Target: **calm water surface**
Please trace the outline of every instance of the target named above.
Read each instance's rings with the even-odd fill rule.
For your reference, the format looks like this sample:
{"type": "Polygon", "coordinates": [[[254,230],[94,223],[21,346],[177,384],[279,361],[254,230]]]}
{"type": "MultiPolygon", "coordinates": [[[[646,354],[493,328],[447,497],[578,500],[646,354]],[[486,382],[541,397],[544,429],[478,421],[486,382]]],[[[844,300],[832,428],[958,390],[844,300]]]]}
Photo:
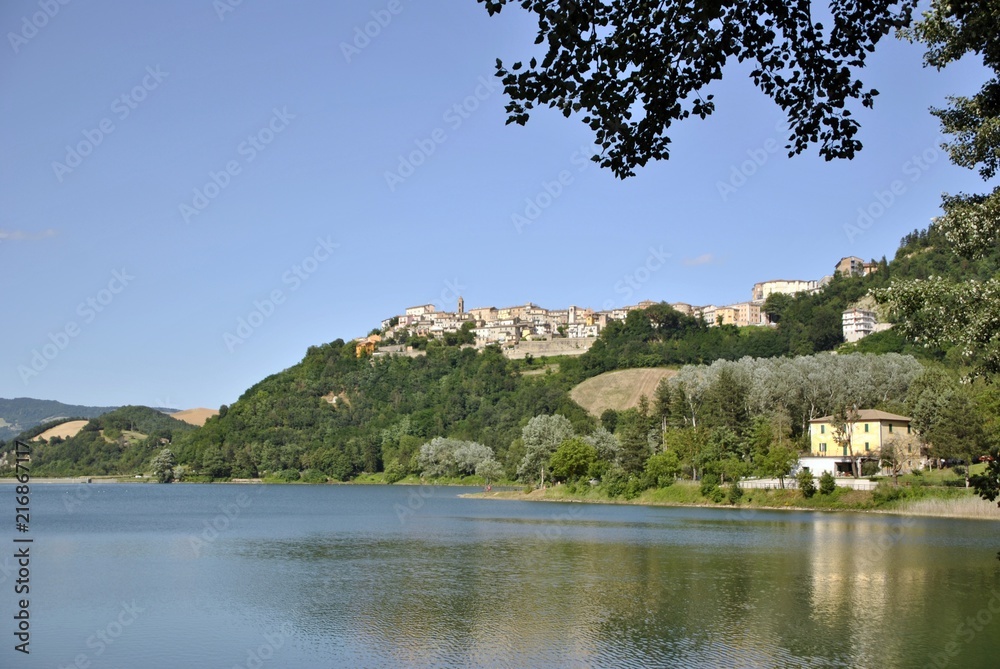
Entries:
{"type": "Polygon", "coordinates": [[[0,667],[151,667],[1000,667],[1000,526],[985,522],[861,515],[529,503],[457,498],[462,489],[372,486],[119,485],[35,485],[32,499],[31,656],[13,652],[13,579],[0,570],[4,628],[0,667]]]}

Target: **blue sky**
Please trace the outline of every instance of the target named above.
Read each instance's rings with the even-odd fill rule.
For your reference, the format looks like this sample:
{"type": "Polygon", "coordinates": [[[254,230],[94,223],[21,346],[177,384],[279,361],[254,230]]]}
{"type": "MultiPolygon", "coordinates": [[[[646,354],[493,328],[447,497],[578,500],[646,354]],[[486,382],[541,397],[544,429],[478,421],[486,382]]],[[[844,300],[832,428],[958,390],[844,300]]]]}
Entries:
{"type": "Polygon", "coordinates": [[[723,304],[748,299],[753,282],[776,278],[819,279],[843,256],[892,257],[901,236],[936,216],[941,192],[981,189],[975,173],[950,165],[939,148],[939,125],[926,109],[978,88],[985,74],[971,61],[940,72],[921,67],[922,48],[889,38],[883,42],[862,79],[881,91],[874,110],[857,110],[865,149],[854,161],[824,162],[814,151],[790,159],[774,147],[785,144],[781,111],[746,77],[749,68],[734,63],[714,89],[717,113],[673,126],[672,159],[648,166],[625,182],[581,158],[592,153],[592,136],[582,122],[540,109],[526,127],[505,126],[504,97],[492,74],[497,56],[508,62],[536,55],[534,22],[516,6],[491,19],[477,2],[297,2],[195,0],[50,4],[51,17],[39,15],[50,0],[11,0],[0,6],[0,118],[0,260],[3,268],[0,397],[28,396],[92,405],[134,404],[218,407],[266,376],[298,362],[309,345],[360,336],[409,305],[436,302],[452,307],[459,292],[469,307],[534,302],[550,308],[619,306],[645,299],[723,304]],[[858,229],[859,209],[876,214],[858,229]]]}

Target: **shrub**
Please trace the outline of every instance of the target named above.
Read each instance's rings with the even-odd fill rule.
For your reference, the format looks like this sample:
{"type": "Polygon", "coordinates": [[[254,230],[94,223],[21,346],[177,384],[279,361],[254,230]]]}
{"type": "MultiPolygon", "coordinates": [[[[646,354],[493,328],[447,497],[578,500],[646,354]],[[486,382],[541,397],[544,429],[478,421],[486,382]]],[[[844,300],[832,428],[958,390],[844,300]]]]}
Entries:
{"type": "Polygon", "coordinates": [[[799,488],[805,498],[811,498],[816,492],[816,488],[813,475],[809,470],[803,469],[796,476],[799,488]]]}
{"type": "Polygon", "coordinates": [[[823,472],[825,473],[819,477],[819,492],[823,495],[828,495],[833,493],[836,489],[836,481],[832,474],[828,472],[823,472]]]}
{"type": "Polygon", "coordinates": [[[608,470],[603,480],[603,487],[606,494],[610,497],[617,497],[625,494],[628,479],[624,472],[619,468],[613,468],[608,470]]]}
{"type": "Polygon", "coordinates": [[[629,477],[624,489],[623,496],[629,500],[634,499],[640,495],[645,490],[649,487],[643,479],[635,477],[629,477]]]}
{"type": "Polygon", "coordinates": [[[734,480],[729,484],[727,494],[728,500],[731,505],[737,504],[743,496],[743,491],[739,484],[739,482],[734,480]]]}
{"type": "Polygon", "coordinates": [[[300,475],[298,471],[294,469],[287,469],[279,471],[275,474],[275,478],[285,482],[291,482],[300,480],[300,475]]]}
{"type": "Polygon", "coordinates": [[[397,459],[393,458],[386,466],[384,472],[386,483],[391,484],[395,483],[405,478],[405,471],[397,459]]]}
{"type": "Polygon", "coordinates": [[[327,477],[323,473],[315,469],[307,469],[301,473],[301,481],[308,483],[326,483],[327,477]]]}
{"type": "Polygon", "coordinates": [[[602,480],[607,474],[611,466],[607,461],[598,459],[594,462],[589,469],[587,475],[589,479],[593,479],[602,480]]]}
{"type": "Polygon", "coordinates": [[[703,475],[700,486],[700,492],[702,496],[709,497],[711,496],[713,489],[717,488],[719,483],[719,479],[717,475],[711,473],[703,475]]]}
{"type": "Polygon", "coordinates": [[[884,481],[879,483],[873,492],[872,497],[875,502],[879,504],[883,504],[897,500],[904,496],[904,491],[897,486],[893,486],[889,482],[884,481]]]}
{"type": "Polygon", "coordinates": [[[652,455],[647,461],[645,467],[645,475],[650,487],[658,487],[663,488],[668,487],[673,484],[677,476],[681,470],[680,463],[677,455],[674,451],[670,451],[652,455]]]}
{"type": "Polygon", "coordinates": [[[864,477],[871,477],[876,476],[880,473],[881,469],[877,461],[869,460],[864,460],[861,465],[861,475],[864,477]]]}

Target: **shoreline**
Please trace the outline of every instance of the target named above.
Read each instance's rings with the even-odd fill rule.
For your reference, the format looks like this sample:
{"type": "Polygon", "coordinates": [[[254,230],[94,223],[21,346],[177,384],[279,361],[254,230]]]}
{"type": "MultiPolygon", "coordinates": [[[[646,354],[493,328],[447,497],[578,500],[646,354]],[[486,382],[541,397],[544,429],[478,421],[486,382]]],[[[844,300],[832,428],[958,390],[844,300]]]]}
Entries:
{"type": "MultiPolygon", "coordinates": [[[[747,511],[769,511],[876,514],[920,518],[935,518],[1000,522],[1000,508],[998,508],[996,517],[987,517],[954,513],[930,513],[904,508],[875,509],[798,506],[791,505],[785,506],[745,504],[733,505],[706,503],[689,503],[674,501],[604,499],[590,499],[578,497],[549,497],[536,490],[531,493],[508,491],[465,493],[458,496],[467,499],[496,500],[553,503],[598,504],[629,506],[680,508],[700,508],[747,511]]],[[[918,502],[913,500],[910,504],[918,502]]]]}
{"type": "MultiPolygon", "coordinates": [[[[783,505],[742,503],[736,505],[707,502],[691,502],[675,500],[661,500],[637,498],[632,500],[586,497],[560,491],[560,496],[554,497],[548,494],[555,488],[549,488],[543,491],[535,490],[529,493],[513,490],[466,492],[456,495],[463,499],[502,500],[511,501],[681,508],[725,509],[730,510],[877,514],[921,518],[938,518],[968,520],[1000,521],[1000,507],[994,516],[984,515],[986,508],[996,508],[993,504],[984,500],[979,505],[983,512],[978,515],[967,513],[951,512],[946,508],[942,511],[932,512],[909,508],[859,508],[828,506],[783,505]]],[[[474,487],[482,489],[482,485],[449,482],[401,481],[390,484],[376,481],[330,481],[322,483],[268,481],[261,479],[234,479],[236,480],[205,482],[201,481],[179,482],[194,485],[334,485],[421,486],[467,488],[474,487]]],[[[30,478],[30,484],[83,484],[87,485],[144,483],[161,485],[152,477],[132,478],[109,476],[78,476],[74,477],[48,477],[30,478]]],[[[977,497],[938,499],[946,507],[971,501],[977,505],[981,499],[977,497]]],[[[17,479],[12,477],[2,477],[0,483],[18,484],[17,479]]],[[[926,498],[905,502],[912,506],[935,498],[926,498]]]]}

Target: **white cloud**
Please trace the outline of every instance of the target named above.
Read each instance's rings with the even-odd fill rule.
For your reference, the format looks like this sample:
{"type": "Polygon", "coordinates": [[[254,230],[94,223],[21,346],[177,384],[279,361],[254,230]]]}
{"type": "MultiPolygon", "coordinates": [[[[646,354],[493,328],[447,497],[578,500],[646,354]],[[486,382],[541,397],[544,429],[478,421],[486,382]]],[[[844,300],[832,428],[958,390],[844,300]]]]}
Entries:
{"type": "Polygon", "coordinates": [[[0,229],[0,242],[7,241],[31,241],[45,239],[54,237],[58,234],[56,230],[52,229],[47,229],[40,232],[31,232],[20,230],[6,230],[0,229]]]}
{"type": "Polygon", "coordinates": [[[699,266],[716,262],[716,257],[710,253],[706,253],[693,258],[686,258],[682,261],[685,266],[699,266]]]}

